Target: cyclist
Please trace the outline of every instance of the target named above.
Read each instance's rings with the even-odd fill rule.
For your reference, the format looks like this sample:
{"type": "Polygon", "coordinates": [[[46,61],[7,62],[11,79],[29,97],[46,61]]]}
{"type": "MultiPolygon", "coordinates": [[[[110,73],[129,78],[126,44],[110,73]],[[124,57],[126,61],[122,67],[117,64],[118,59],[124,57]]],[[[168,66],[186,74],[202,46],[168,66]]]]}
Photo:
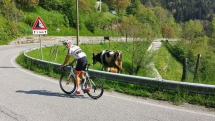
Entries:
{"type": "MultiPolygon", "coordinates": [[[[81,76],[82,80],[85,80],[84,72],[86,68],[87,60],[86,55],[79,46],[73,45],[70,40],[64,40],[63,42],[63,46],[64,44],[68,50],[68,51],[63,64],[59,67],[61,68],[64,67],[69,60],[70,56],[72,55],[74,58],[72,62],[69,64],[73,65],[77,60],[77,64],[75,70],[76,78],[75,76],[77,89],[76,92],[76,94],[80,94],[80,80],[79,76],[80,78],[81,76]]],[[[88,87],[87,89],[83,90],[85,91],[89,91],[88,87]]]]}

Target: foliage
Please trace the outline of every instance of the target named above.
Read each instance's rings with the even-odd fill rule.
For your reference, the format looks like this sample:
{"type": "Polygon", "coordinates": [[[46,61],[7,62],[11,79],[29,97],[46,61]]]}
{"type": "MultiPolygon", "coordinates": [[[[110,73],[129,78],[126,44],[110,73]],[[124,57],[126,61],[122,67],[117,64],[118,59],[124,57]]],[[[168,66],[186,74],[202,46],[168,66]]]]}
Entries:
{"type": "MultiPolygon", "coordinates": [[[[149,66],[153,58],[152,57],[151,53],[147,51],[148,48],[152,41],[148,40],[143,40],[139,41],[133,42],[133,47],[134,45],[132,55],[132,62],[133,66],[131,70],[132,70],[132,74],[136,74],[134,75],[138,74],[138,73],[140,69],[147,70],[149,70],[147,69],[152,67],[149,66]]],[[[147,72],[146,70],[145,72],[147,72]]]]}
{"type": "Polygon", "coordinates": [[[139,7],[141,6],[140,1],[136,0],[132,1],[131,2],[131,3],[127,8],[126,10],[127,14],[131,15],[135,15],[133,16],[137,15],[138,11],[139,13],[140,8],[139,7]]]}
{"type": "Polygon", "coordinates": [[[163,38],[174,38],[174,31],[172,27],[168,26],[162,26],[162,34],[163,38]]]}
{"type": "Polygon", "coordinates": [[[190,64],[194,65],[194,64],[196,60],[197,55],[200,54],[203,56],[206,56],[209,51],[210,53],[209,47],[208,49],[208,44],[209,38],[205,36],[206,37],[200,37],[193,39],[192,43],[191,43],[187,46],[189,46],[189,51],[188,55],[190,62],[190,64]]]}
{"type": "Polygon", "coordinates": [[[194,22],[193,20],[189,20],[187,23],[186,21],[183,27],[183,38],[186,40],[192,41],[192,39],[203,36],[204,34],[203,27],[201,23],[199,22],[194,22]]]}
{"type": "MultiPolygon", "coordinates": [[[[159,6],[167,9],[173,13],[174,17],[177,22],[184,22],[188,21],[192,19],[192,20],[196,19],[207,20],[211,21],[213,17],[213,13],[215,12],[215,1],[211,0],[188,0],[190,1],[184,0],[154,0],[149,2],[153,5],[151,6],[159,6]]],[[[141,0],[142,4],[146,5],[149,1],[147,0],[141,0]]]]}
{"type": "Polygon", "coordinates": [[[212,38],[215,38],[215,19],[213,19],[213,20],[210,24],[209,32],[210,32],[209,36],[212,38]]]}
{"type": "Polygon", "coordinates": [[[63,11],[63,9],[67,9],[69,4],[70,1],[71,3],[71,0],[50,0],[52,1],[48,0],[39,0],[39,6],[40,6],[45,9],[51,11],[52,10],[56,10],[63,11]]]}
{"type": "Polygon", "coordinates": [[[17,9],[15,4],[14,1],[8,0],[2,0],[2,4],[0,4],[0,11],[4,17],[8,19],[9,20],[13,21],[17,21],[22,20],[23,16],[23,12],[22,11],[17,9]]]}
{"type": "Polygon", "coordinates": [[[173,52],[172,52],[174,56],[175,57],[181,62],[183,62],[183,59],[188,57],[188,50],[189,52],[188,47],[185,41],[180,41],[178,42],[177,43],[173,45],[173,52]]]}
{"type": "Polygon", "coordinates": [[[205,54],[207,55],[201,57],[200,62],[200,69],[198,71],[197,79],[193,80],[197,83],[204,83],[209,84],[207,83],[214,85],[215,83],[214,81],[211,81],[215,79],[214,74],[213,74],[215,70],[214,68],[215,64],[215,62],[211,60],[215,59],[215,58],[214,54],[210,53],[205,54]]]}
{"type": "Polygon", "coordinates": [[[153,36],[155,37],[159,37],[161,34],[160,26],[159,23],[158,19],[155,15],[153,11],[149,8],[147,8],[143,6],[141,6],[140,10],[135,17],[136,17],[136,18],[140,23],[147,24],[152,27],[149,28],[152,28],[153,32],[153,36]]]}
{"type": "Polygon", "coordinates": [[[16,0],[17,3],[21,3],[29,6],[37,6],[38,5],[40,0],[16,0]]]}
{"type": "Polygon", "coordinates": [[[126,36],[130,37],[134,37],[136,32],[139,30],[137,30],[138,28],[139,23],[140,24],[136,19],[134,16],[130,15],[131,16],[125,17],[123,18],[120,26],[118,29],[119,33],[123,34],[122,35],[126,34],[126,36]]]}

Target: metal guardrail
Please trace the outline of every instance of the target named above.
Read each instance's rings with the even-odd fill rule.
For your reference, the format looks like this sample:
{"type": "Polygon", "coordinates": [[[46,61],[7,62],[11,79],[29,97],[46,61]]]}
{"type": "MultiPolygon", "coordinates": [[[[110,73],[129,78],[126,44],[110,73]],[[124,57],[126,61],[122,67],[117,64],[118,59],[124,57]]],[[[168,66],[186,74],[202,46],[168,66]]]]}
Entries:
{"type": "MultiPolygon", "coordinates": [[[[179,82],[171,80],[161,80],[154,78],[143,77],[130,75],[115,73],[108,72],[95,70],[89,69],[89,74],[92,76],[96,76],[100,78],[112,79],[113,80],[130,83],[133,84],[137,84],[144,85],[148,86],[148,85],[162,88],[176,90],[180,90],[187,91],[204,94],[215,94],[215,85],[211,85],[195,83],[183,82],[179,82]]],[[[36,47],[25,51],[24,52],[24,56],[29,59],[34,60],[43,65],[53,65],[55,69],[60,67],[60,65],[59,63],[55,63],[42,60],[33,58],[25,54],[36,49],[39,49],[39,47],[36,47]]],[[[48,45],[44,47],[50,46],[54,46],[52,45],[48,45]]]]}

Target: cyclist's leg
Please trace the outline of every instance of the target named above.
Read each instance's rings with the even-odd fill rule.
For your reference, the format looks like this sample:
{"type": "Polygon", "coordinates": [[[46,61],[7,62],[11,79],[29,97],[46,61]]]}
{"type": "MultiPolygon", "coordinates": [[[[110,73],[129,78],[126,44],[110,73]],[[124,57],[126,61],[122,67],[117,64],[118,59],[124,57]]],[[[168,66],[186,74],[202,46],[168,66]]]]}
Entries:
{"type": "Polygon", "coordinates": [[[77,86],[79,89],[80,82],[80,78],[85,79],[84,73],[86,66],[87,61],[86,57],[83,57],[77,60],[76,70],[76,74],[77,86]]]}
{"type": "Polygon", "coordinates": [[[76,67],[76,70],[80,70],[81,71],[79,76],[81,79],[85,79],[84,72],[85,71],[87,62],[87,58],[85,57],[83,57],[79,59],[78,60],[76,67]]]}
{"type": "Polygon", "coordinates": [[[76,84],[77,88],[79,88],[80,82],[80,78],[79,78],[81,74],[81,71],[77,70],[75,70],[76,75],[75,80],[76,78],[76,84]]]}

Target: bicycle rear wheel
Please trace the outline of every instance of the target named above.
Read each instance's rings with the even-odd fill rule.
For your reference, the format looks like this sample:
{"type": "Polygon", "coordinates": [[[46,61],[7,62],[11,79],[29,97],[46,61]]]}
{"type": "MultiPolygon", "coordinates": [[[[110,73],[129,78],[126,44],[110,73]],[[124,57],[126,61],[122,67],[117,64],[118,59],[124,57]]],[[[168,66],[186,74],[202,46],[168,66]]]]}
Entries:
{"type": "Polygon", "coordinates": [[[103,83],[99,78],[95,77],[89,77],[91,78],[87,80],[87,88],[89,88],[89,91],[87,93],[91,98],[95,99],[100,98],[103,94],[104,89],[103,84],[103,83]]]}
{"type": "Polygon", "coordinates": [[[67,81],[68,77],[69,76],[67,76],[63,74],[64,75],[61,75],[59,82],[61,90],[65,93],[68,94],[70,94],[74,92],[76,88],[76,85],[74,76],[70,76],[69,81],[67,81]]]}

